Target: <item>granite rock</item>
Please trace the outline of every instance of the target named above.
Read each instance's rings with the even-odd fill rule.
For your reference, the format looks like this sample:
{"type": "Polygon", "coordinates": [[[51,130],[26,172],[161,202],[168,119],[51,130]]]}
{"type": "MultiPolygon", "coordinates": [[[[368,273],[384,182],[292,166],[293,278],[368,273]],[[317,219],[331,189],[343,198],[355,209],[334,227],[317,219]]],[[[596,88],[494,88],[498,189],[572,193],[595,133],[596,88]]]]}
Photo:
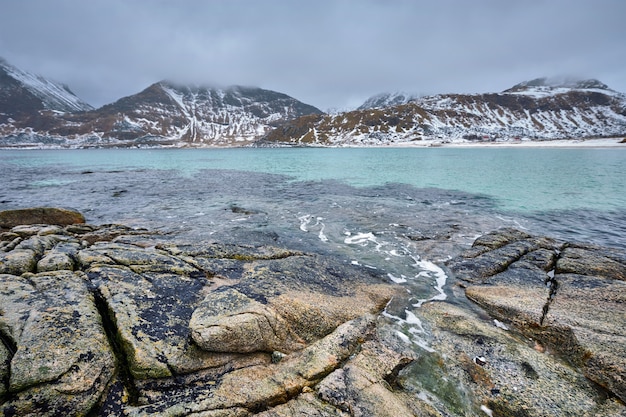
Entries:
{"type": "Polygon", "coordinates": [[[81,213],[71,210],[59,208],[47,207],[39,207],[37,208],[31,208],[10,210],[0,211],[0,229],[9,229],[16,226],[36,224],[59,225],[63,226],[80,223],[85,223],[85,218],[81,213]]]}
{"type": "MultiPolygon", "coordinates": [[[[207,415],[255,415],[283,405],[297,411],[302,407],[341,413],[336,407],[318,399],[311,399],[311,392],[326,376],[348,364],[368,341],[375,342],[376,315],[399,290],[368,271],[319,256],[265,246],[205,244],[192,245],[158,241],[158,236],[117,225],[96,226],[76,223],[65,227],[41,225],[16,226],[2,234],[2,243],[0,286],[0,408],[2,415],[207,415]]],[[[391,355],[392,368],[403,367],[409,360],[391,355]]],[[[387,389],[389,398],[397,395],[387,389]]]]}
{"type": "Polygon", "coordinates": [[[529,236],[524,233],[504,229],[488,234],[476,240],[474,247],[460,257],[448,263],[458,278],[467,282],[466,295],[495,318],[512,325],[523,334],[555,353],[583,372],[585,376],[626,402],[626,333],[623,326],[626,321],[626,255],[623,251],[529,236]]]}

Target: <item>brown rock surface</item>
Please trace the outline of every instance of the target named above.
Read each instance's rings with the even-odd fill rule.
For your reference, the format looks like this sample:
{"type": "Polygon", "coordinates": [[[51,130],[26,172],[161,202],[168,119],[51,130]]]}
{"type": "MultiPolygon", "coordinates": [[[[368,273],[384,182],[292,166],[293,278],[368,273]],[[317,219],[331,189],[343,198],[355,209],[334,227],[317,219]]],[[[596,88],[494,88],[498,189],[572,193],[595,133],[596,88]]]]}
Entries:
{"type": "Polygon", "coordinates": [[[62,226],[80,223],[85,223],[85,218],[81,213],[71,210],[59,208],[47,207],[32,208],[11,210],[0,211],[0,229],[9,229],[21,225],[41,224],[54,225],[62,225],[62,226]]]}

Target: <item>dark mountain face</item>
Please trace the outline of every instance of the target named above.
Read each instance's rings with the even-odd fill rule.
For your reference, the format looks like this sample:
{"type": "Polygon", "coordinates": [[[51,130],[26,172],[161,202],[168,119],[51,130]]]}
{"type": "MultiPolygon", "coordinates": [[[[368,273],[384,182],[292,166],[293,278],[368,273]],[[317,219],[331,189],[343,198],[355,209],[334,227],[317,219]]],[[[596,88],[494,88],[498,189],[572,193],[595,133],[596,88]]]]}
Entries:
{"type": "Polygon", "coordinates": [[[0,65],[0,123],[5,123],[10,119],[21,118],[35,113],[44,108],[43,103],[36,97],[25,89],[22,84],[8,75],[0,65]]]}

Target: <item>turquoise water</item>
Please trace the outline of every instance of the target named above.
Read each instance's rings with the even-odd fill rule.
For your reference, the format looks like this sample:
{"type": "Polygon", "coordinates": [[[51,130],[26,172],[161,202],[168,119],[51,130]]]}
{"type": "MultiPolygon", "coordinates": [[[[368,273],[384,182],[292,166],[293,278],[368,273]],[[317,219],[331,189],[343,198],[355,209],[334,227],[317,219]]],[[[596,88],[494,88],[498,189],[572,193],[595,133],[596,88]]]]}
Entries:
{"type": "MultiPolygon", "coordinates": [[[[408,184],[419,188],[432,187],[484,195],[493,199],[499,208],[524,212],[579,209],[616,210],[626,209],[626,149],[471,149],[461,148],[373,149],[314,149],[286,148],[280,149],[129,150],[9,151],[3,151],[0,159],[5,166],[24,167],[63,166],[70,170],[89,170],[104,171],[136,169],[161,170],[172,170],[182,177],[191,177],[206,169],[222,169],[286,175],[295,181],[337,180],[357,187],[378,186],[390,183],[408,184]]],[[[52,178],[40,181],[56,181],[52,178]]]]}

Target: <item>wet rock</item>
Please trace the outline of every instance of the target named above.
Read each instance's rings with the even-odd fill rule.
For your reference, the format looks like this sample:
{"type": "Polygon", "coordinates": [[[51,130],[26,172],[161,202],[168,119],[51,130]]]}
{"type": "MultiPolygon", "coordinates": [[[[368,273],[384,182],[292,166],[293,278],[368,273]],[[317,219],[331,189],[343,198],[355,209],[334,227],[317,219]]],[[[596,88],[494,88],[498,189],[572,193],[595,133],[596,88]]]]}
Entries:
{"type": "Polygon", "coordinates": [[[393,379],[399,371],[414,360],[413,354],[407,351],[405,347],[387,346],[381,341],[366,342],[362,347],[360,352],[345,366],[336,370],[321,382],[317,388],[320,398],[340,409],[353,415],[390,416],[404,416],[417,415],[416,410],[421,409],[424,415],[438,415],[425,404],[419,404],[418,398],[411,398],[403,394],[394,393],[389,381],[393,379]]]}
{"type": "Polygon", "coordinates": [[[448,264],[457,277],[473,284],[466,288],[467,297],[482,307],[494,318],[512,324],[526,336],[536,340],[551,351],[559,354],[591,380],[608,390],[622,400],[626,400],[626,337],[622,324],[626,322],[626,254],[619,250],[554,242],[505,230],[502,236],[495,232],[480,240],[494,243],[483,246],[489,249],[476,255],[476,248],[448,264]],[[518,251],[521,246],[529,249],[525,251],[518,251]]]}
{"type": "Polygon", "coordinates": [[[432,303],[424,305],[418,314],[432,337],[430,345],[432,351],[423,353],[399,375],[399,384],[409,392],[419,393],[439,409],[447,410],[452,415],[485,415],[484,410],[491,410],[494,416],[583,416],[618,416],[623,414],[626,410],[620,402],[599,392],[596,386],[584,374],[556,356],[544,353],[537,349],[534,341],[522,336],[511,325],[511,330],[507,331],[495,325],[492,319],[487,318],[481,310],[444,303],[432,303]],[[475,357],[484,359],[484,364],[480,365],[474,361],[475,357]]]}
{"type": "Polygon", "coordinates": [[[38,224],[55,225],[69,225],[79,223],[85,223],[85,218],[81,213],[71,210],[59,208],[45,207],[33,208],[0,211],[0,228],[9,229],[15,226],[22,225],[38,224]]]}

